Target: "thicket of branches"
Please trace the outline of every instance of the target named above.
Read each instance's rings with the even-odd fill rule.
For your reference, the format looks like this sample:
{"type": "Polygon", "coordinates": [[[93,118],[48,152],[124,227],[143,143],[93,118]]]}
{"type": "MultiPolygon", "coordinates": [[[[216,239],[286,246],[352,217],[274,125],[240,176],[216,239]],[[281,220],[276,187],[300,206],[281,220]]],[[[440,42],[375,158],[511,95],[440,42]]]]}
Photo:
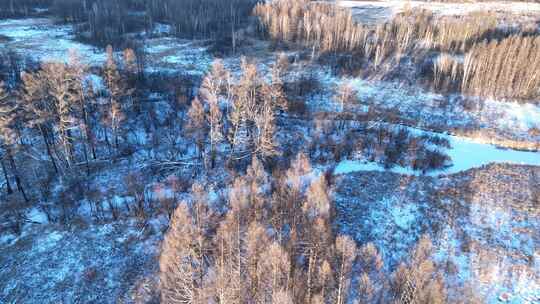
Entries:
{"type": "Polygon", "coordinates": [[[180,203],[174,212],[169,230],[165,237],[160,258],[160,290],[162,303],[314,303],[334,303],[345,304],[355,298],[362,303],[407,303],[412,299],[417,303],[445,303],[446,295],[442,280],[431,258],[432,246],[428,238],[421,239],[416,249],[412,252],[410,261],[401,265],[392,276],[385,275],[383,261],[375,246],[369,243],[359,248],[354,240],[344,235],[336,235],[332,227],[334,207],[326,178],[313,173],[306,155],[300,154],[293,160],[290,169],[271,177],[255,157],[245,176],[238,176],[231,186],[226,204],[228,212],[221,214],[211,207],[209,197],[202,186],[195,184],[192,188],[192,200],[180,203]]]}
{"type": "Polygon", "coordinates": [[[13,17],[26,16],[30,15],[35,12],[35,8],[46,8],[51,5],[54,0],[4,0],[0,2],[0,17],[13,17]]]}
{"type": "Polygon", "coordinates": [[[104,45],[121,42],[125,34],[142,30],[151,31],[154,22],[163,22],[171,24],[174,30],[173,34],[184,37],[197,38],[203,38],[228,37],[232,39],[234,45],[236,32],[246,21],[257,0],[182,0],[178,1],[166,0],[153,0],[149,1],[129,0],[110,1],[106,0],[82,0],[78,1],[66,0],[55,0],[52,5],[52,11],[60,16],[66,21],[79,23],[77,29],[80,36],[98,44],[104,45]]]}
{"type": "Polygon", "coordinates": [[[476,96],[486,96],[496,98],[526,100],[536,100],[540,95],[540,36],[526,37],[519,35],[515,35],[500,41],[495,41],[477,44],[466,54],[463,62],[450,56],[442,56],[434,63],[434,83],[437,88],[447,90],[458,89],[464,93],[476,96]]]}
{"type": "Polygon", "coordinates": [[[258,4],[254,11],[259,18],[262,26],[272,39],[288,43],[299,43],[310,46],[323,53],[327,52],[340,53],[351,53],[381,62],[393,55],[403,55],[417,48],[437,49],[444,51],[464,51],[473,44],[488,37],[496,26],[496,19],[488,14],[478,13],[472,15],[435,21],[431,11],[421,10],[415,12],[411,9],[399,14],[391,20],[378,26],[374,29],[356,22],[353,17],[350,10],[328,3],[314,3],[310,1],[302,0],[287,1],[279,0],[266,3],[258,4]]]}
{"type": "MultiPolygon", "coordinates": [[[[0,105],[0,161],[6,193],[1,195],[4,202],[23,202],[9,212],[24,210],[25,204],[49,199],[51,194],[51,182],[60,179],[70,180],[90,173],[98,162],[108,159],[113,160],[125,153],[126,139],[122,125],[126,118],[126,113],[134,111],[130,96],[133,91],[127,87],[131,85],[128,71],[121,74],[109,48],[109,59],[103,68],[103,77],[106,83],[104,91],[97,92],[88,76],[87,67],[83,65],[75,53],[71,54],[70,59],[65,63],[55,62],[43,63],[39,69],[23,72],[20,83],[12,84],[11,90],[1,84],[0,105]]],[[[46,210],[50,220],[66,221],[74,215],[72,211],[77,208],[78,190],[83,185],[77,182],[78,186],[71,189],[53,208],[56,212],[46,210]]],[[[123,63],[125,65],[132,60],[130,56],[124,56],[123,63]]],[[[21,222],[17,220],[12,228],[17,229],[21,222]]]]}
{"type": "Polygon", "coordinates": [[[147,12],[152,20],[169,22],[174,26],[176,33],[180,35],[200,38],[217,37],[224,34],[229,35],[233,35],[247,19],[258,0],[180,0],[152,0],[145,2],[147,12]]]}
{"type": "MultiPolygon", "coordinates": [[[[198,95],[192,101],[190,95],[180,91],[170,104],[174,111],[167,114],[163,122],[151,114],[149,118],[145,111],[148,107],[141,98],[140,91],[144,85],[139,76],[140,59],[132,49],[126,49],[119,59],[113,54],[112,47],[107,47],[108,59],[100,70],[102,83],[96,83],[88,67],[82,64],[75,52],[67,62],[51,62],[41,64],[37,70],[29,70],[22,73],[20,82],[11,83],[9,87],[2,84],[0,98],[0,157],[3,179],[6,184],[6,194],[8,201],[20,196],[26,201],[32,201],[49,195],[49,182],[68,176],[78,177],[95,172],[102,162],[114,162],[119,159],[130,158],[134,152],[152,151],[143,168],[153,167],[159,170],[184,165],[209,168],[230,163],[249,161],[253,155],[268,159],[282,153],[276,138],[277,128],[276,119],[278,114],[288,108],[281,82],[281,71],[278,65],[274,67],[271,80],[266,80],[257,70],[256,66],[243,60],[241,76],[233,77],[218,60],[202,82],[198,95]],[[132,138],[141,129],[152,136],[152,146],[145,146],[132,138]],[[40,176],[34,172],[44,172],[40,176]]],[[[70,210],[66,209],[55,217],[64,220],[69,217],[70,210]]],[[[75,207],[83,197],[67,199],[75,207]]]]}

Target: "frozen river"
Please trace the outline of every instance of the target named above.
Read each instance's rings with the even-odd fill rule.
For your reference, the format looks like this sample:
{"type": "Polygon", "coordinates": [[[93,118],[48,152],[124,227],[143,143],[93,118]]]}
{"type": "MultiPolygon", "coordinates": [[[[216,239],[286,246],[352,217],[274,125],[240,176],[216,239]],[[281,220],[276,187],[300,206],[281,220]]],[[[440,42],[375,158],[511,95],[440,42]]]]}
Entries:
{"type": "MultiPolygon", "coordinates": [[[[442,150],[452,159],[452,165],[443,170],[437,170],[427,173],[433,176],[444,174],[451,174],[456,173],[474,168],[478,168],[491,163],[505,163],[540,166],[540,152],[521,151],[509,149],[501,149],[493,145],[476,142],[472,139],[450,135],[446,135],[436,134],[449,140],[451,148],[442,150]]],[[[376,163],[350,160],[346,160],[339,163],[335,170],[335,174],[343,174],[360,171],[391,171],[397,173],[411,175],[416,175],[421,173],[408,168],[396,167],[387,170],[383,166],[376,163]]],[[[417,130],[415,132],[423,132],[417,130]]]]}

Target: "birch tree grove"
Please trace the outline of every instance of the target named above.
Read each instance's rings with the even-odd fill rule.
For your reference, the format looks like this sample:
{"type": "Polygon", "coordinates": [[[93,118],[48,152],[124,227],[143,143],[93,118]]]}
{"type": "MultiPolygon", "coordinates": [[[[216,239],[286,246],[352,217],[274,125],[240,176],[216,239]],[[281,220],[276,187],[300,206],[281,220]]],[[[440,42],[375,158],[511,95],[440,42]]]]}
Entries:
{"type": "Polygon", "coordinates": [[[208,152],[211,168],[215,166],[216,158],[225,153],[229,153],[229,159],[241,159],[255,155],[259,155],[263,157],[271,157],[279,154],[276,136],[277,130],[276,116],[281,111],[286,110],[287,104],[279,71],[277,65],[274,67],[272,79],[268,81],[262,78],[255,65],[242,60],[242,75],[237,79],[231,79],[230,72],[225,69],[220,61],[215,62],[211,70],[203,80],[199,94],[193,101],[188,113],[187,129],[196,145],[201,158],[208,152]],[[222,143],[226,143],[229,148],[226,152],[222,143]],[[208,142],[210,150],[205,152],[205,146],[208,142]]]}
{"type": "Polygon", "coordinates": [[[68,64],[60,63],[47,63],[42,66],[42,69],[33,75],[27,74],[23,76],[24,87],[23,95],[27,103],[28,110],[31,116],[31,120],[37,125],[41,132],[48,151],[54,166],[57,167],[56,162],[53,157],[53,153],[64,166],[69,168],[75,160],[74,143],[77,126],[76,119],[76,106],[80,103],[82,98],[81,83],[82,76],[68,64]]]}
{"type": "Polygon", "coordinates": [[[529,101],[534,100],[540,96],[540,59],[539,55],[540,47],[540,37],[523,37],[519,35],[514,35],[500,41],[487,42],[474,45],[466,54],[463,63],[448,55],[442,55],[434,62],[434,85],[437,89],[446,90],[458,90],[469,95],[505,99],[509,99],[529,101]]]}
{"type": "Polygon", "coordinates": [[[540,37],[521,37],[517,35],[498,42],[485,43],[474,46],[466,56],[464,62],[462,86],[463,92],[473,95],[526,100],[537,99],[540,95],[540,37]]]}

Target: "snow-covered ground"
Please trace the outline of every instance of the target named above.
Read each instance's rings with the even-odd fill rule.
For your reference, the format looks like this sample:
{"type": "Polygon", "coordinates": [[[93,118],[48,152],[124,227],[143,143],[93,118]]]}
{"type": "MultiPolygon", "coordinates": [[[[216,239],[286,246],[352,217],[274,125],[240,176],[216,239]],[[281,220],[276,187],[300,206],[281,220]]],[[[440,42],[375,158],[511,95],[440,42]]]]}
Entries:
{"type": "Polygon", "coordinates": [[[538,246],[540,239],[540,217],[534,211],[535,194],[531,187],[538,184],[538,168],[489,166],[463,175],[456,175],[443,178],[421,177],[405,177],[393,174],[374,172],[338,176],[336,193],[337,223],[338,231],[353,236],[361,245],[372,241],[382,255],[387,271],[393,271],[398,263],[404,260],[422,235],[428,234],[434,243],[434,259],[445,274],[451,297],[461,293],[462,288],[471,288],[471,294],[484,297],[482,303],[496,303],[501,296],[507,295],[510,299],[509,303],[538,303],[540,299],[540,254],[538,246]]]}
{"type": "Polygon", "coordinates": [[[367,23],[379,23],[389,20],[398,13],[402,12],[408,8],[417,9],[427,9],[438,15],[454,16],[467,14],[475,12],[497,11],[501,11],[514,14],[540,14],[540,3],[501,1],[460,2],[448,3],[437,2],[415,1],[386,0],[378,1],[368,1],[340,0],[339,5],[352,9],[353,15],[361,21],[367,23]]]}
{"type": "MultiPolygon", "coordinates": [[[[405,84],[394,81],[387,81],[364,79],[357,77],[342,77],[334,75],[329,69],[322,67],[317,67],[316,77],[325,89],[309,100],[310,108],[314,111],[331,111],[338,112],[342,109],[336,102],[332,102],[337,88],[344,84],[348,85],[356,91],[360,104],[355,111],[365,112],[370,108],[387,115],[399,119],[408,125],[439,132],[446,131],[466,137],[470,137],[479,142],[507,147],[515,147],[518,142],[520,149],[537,150],[540,146],[540,105],[536,104],[467,97],[456,94],[445,95],[431,92],[417,85],[405,84]]],[[[384,121],[385,117],[380,116],[373,119],[384,121]]]]}
{"type": "MultiPolygon", "coordinates": [[[[12,50],[24,58],[29,57],[36,61],[63,61],[67,59],[70,51],[76,51],[85,63],[92,66],[102,65],[107,60],[104,50],[76,41],[71,25],[55,24],[54,20],[47,18],[32,18],[30,19],[8,19],[0,20],[0,36],[8,37],[8,41],[0,43],[1,47],[7,50],[12,50]]],[[[147,54],[146,70],[150,73],[158,72],[163,73],[178,73],[189,75],[202,76],[208,69],[212,61],[212,57],[203,46],[203,42],[179,39],[170,37],[152,37],[144,41],[147,54]]],[[[165,25],[159,24],[156,28],[159,36],[165,34],[165,25]]]]}
{"type": "Polygon", "coordinates": [[[0,241],[0,303],[115,303],[119,301],[123,303],[131,303],[135,302],[130,293],[143,280],[147,279],[156,270],[155,258],[158,251],[164,225],[155,220],[145,226],[132,220],[100,225],[74,224],[69,228],[47,224],[33,225],[25,228],[23,234],[18,236],[2,234],[0,241]]]}
{"type": "Polygon", "coordinates": [[[77,51],[81,56],[85,63],[92,65],[100,64],[104,62],[106,57],[104,52],[94,47],[82,43],[76,42],[71,26],[54,24],[53,20],[46,18],[34,18],[32,19],[6,19],[0,20],[0,35],[7,37],[9,40],[0,44],[2,48],[11,50],[24,57],[29,57],[36,61],[65,61],[68,57],[67,55],[69,50],[77,51]]]}
{"type": "Polygon", "coordinates": [[[213,60],[212,56],[208,53],[207,48],[202,45],[202,42],[168,37],[152,38],[145,41],[147,57],[150,64],[146,68],[149,73],[156,72],[173,74],[181,72],[188,75],[203,76],[208,70],[213,60]]]}
{"type": "Polygon", "coordinates": [[[476,98],[475,103],[481,105],[476,108],[470,109],[464,108],[464,96],[452,95],[445,95],[431,92],[416,86],[405,85],[394,82],[376,81],[369,81],[358,78],[345,79],[332,79],[336,84],[349,83],[357,92],[361,103],[395,112],[404,118],[416,121],[416,125],[422,127],[441,127],[447,130],[472,127],[481,130],[490,130],[504,138],[519,140],[531,140],[531,134],[536,130],[540,130],[540,105],[488,99],[483,100],[476,98]]]}
{"type": "MultiPolygon", "coordinates": [[[[410,188],[414,195],[407,197],[391,192],[399,188],[389,184],[386,178],[392,172],[408,175],[413,173],[410,169],[397,167],[387,170],[377,164],[354,160],[339,162],[335,170],[338,179],[352,178],[352,186],[363,193],[342,193],[344,197],[337,196],[341,231],[354,235],[358,241],[375,241],[389,265],[403,258],[426,226],[440,221],[442,228],[436,239],[438,261],[442,263],[449,260],[458,267],[454,277],[464,281],[472,277],[479,283],[487,276],[489,281],[478,286],[482,293],[490,296],[489,303],[493,302],[503,292],[507,290],[522,297],[540,297],[540,273],[514,271],[516,256],[527,254],[534,269],[540,269],[540,257],[537,232],[540,225],[539,217],[508,206],[496,197],[485,197],[480,189],[472,201],[462,202],[466,212],[451,225],[444,218],[443,210],[460,209],[434,203],[425,195],[429,191],[413,183],[410,188]],[[481,244],[494,244],[485,257],[479,248],[473,248],[471,253],[464,253],[464,235],[481,244]],[[360,173],[378,175],[383,182],[359,184],[352,173],[359,171],[380,171],[360,173]],[[388,192],[380,196],[375,194],[382,189],[388,192]]],[[[76,285],[108,292],[111,298],[117,298],[125,288],[116,281],[118,277],[128,276],[128,281],[132,282],[129,271],[142,268],[138,263],[154,256],[160,233],[150,236],[130,224],[126,226],[107,224],[68,231],[49,227],[41,230],[39,225],[19,237],[4,235],[0,237],[0,277],[5,278],[19,276],[17,280],[3,280],[0,284],[0,301],[68,302],[91,301],[106,302],[111,299],[91,298],[102,296],[99,292],[87,292],[82,299],[72,297],[82,294],[73,290],[76,285]],[[67,298],[59,299],[49,290],[62,289],[67,298]],[[25,287],[34,288],[33,298],[24,298],[25,287]],[[46,276],[32,277],[37,271],[44,272],[46,276]],[[33,263],[18,263],[29,259],[33,263]],[[21,288],[20,282],[28,285],[21,288]]],[[[337,78],[321,70],[319,74],[326,92],[344,81],[350,82],[356,89],[364,107],[375,105],[389,111],[395,109],[418,121],[418,127],[428,126],[433,121],[443,121],[446,127],[474,124],[483,129],[491,129],[523,135],[534,129],[540,129],[540,106],[494,101],[486,101],[482,112],[469,112],[456,105],[441,107],[444,96],[401,86],[394,83],[337,78]]],[[[76,49],[90,65],[102,64],[105,59],[103,51],[75,41],[70,26],[56,25],[49,19],[0,20],[0,34],[10,39],[0,45],[38,60],[64,60],[69,49],[76,49]]],[[[203,42],[164,37],[146,39],[149,72],[180,73],[202,76],[213,61],[203,42]]],[[[492,144],[478,142],[469,138],[436,133],[449,140],[451,147],[443,151],[452,158],[452,165],[445,170],[432,172],[427,175],[441,175],[460,172],[492,163],[510,163],[540,166],[540,153],[498,149],[492,144]]],[[[405,1],[340,1],[343,6],[363,7],[376,13],[373,19],[388,18],[404,7],[405,1]]],[[[412,1],[413,6],[430,6],[442,14],[461,13],[455,4],[437,4],[412,1]]],[[[121,184],[119,171],[109,170],[99,177],[103,184],[102,191],[108,191],[111,184],[121,184]]],[[[29,209],[26,217],[33,222],[46,225],[46,216],[37,209],[29,209]]],[[[505,8],[522,12],[529,8],[540,11],[540,4],[521,3],[516,7],[500,3],[505,8]]],[[[329,95],[318,100],[322,109],[336,110],[329,95]]],[[[238,69],[238,58],[226,58],[225,64],[238,69]]],[[[102,87],[102,81],[98,76],[90,76],[93,87],[102,87]]],[[[433,179],[437,183],[446,183],[451,177],[434,178],[429,176],[415,179],[433,179]]],[[[126,199],[118,196],[119,188],[110,199],[121,205],[126,199]]],[[[478,9],[491,3],[475,3],[466,9],[478,9]]],[[[144,144],[146,135],[142,131],[134,134],[144,144]]],[[[433,133],[408,127],[413,134],[433,133]]],[[[269,66],[267,53],[262,70],[269,66]]],[[[160,32],[168,32],[160,25],[160,32]]]]}

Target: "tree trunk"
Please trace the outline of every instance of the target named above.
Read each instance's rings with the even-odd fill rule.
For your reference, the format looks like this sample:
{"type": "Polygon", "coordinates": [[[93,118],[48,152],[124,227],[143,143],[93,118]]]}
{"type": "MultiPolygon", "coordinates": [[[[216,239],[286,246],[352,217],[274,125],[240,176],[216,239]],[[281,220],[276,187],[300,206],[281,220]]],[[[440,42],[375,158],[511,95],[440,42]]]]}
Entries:
{"type": "Polygon", "coordinates": [[[313,268],[315,264],[316,260],[316,255],[313,248],[310,249],[309,257],[307,279],[307,299],[306,303],[311,303],[312,293],[312,278],[313,268]]]}
{"type": "Polygon", "coordinates": [[[112,149],[111,144],[108,137],[108,132],[106,128],[103,128],[104,133],[105,141],[108,147],[109,152],[109,156],[113,155],[112,154],[112,149]]]}
{"type": "Polygon", "coordinates": [[[93,139],[92,128],[93,127],[89,125],[88,112],[86,108],[87,107],[83,107],[83,115],[85,127],[87,143],[89,144],[92,155],[92,157],[95,161],[96,157],[97,159],[96,154],[95,147],[93,139]]]}
{"type": "Polygon", "coordinates": [[[67,139],[66,137],[65,142],[67,145],[65,148],[66,154],[68,161],[68,165],[70,168],[75,159],[74,142],[72,137],[72,133],[71,130],[67,129],[66,131],[67,139]]]}
{"type": "Polygon", "coordinates": [[[6,181],[7,190],[7,194],[9,195],[13,193],[13,190],[10,183],[7,171],[4,163],[3,160],[0,160],[0,163],[3,171],[4,177],[6,181]]]}
{"type": "Polygon", "coordinates": [[[343,290],[343,283],[344,277],[343,279],[344,272],[344,268],[345,258],[343,254],[342,258],[342,262],[341,262],[339,278],[338,283],[338,287],[337,304],[342,304],[343,300],[342,298],[343,290]]]}
{"type": "Polygon", "coordinates": [[[59,172],[58,167],[52,153],[49,142],[47,136],[47,134],[43,126],[40,125],[39,128],[45,143],[46,147],[47,153],[49,156],[53,165],[55,172],[56,173],[58,174],[59,172]]]}
{"type": "Polygon", "coordinates": [[[87,176],[91,175],[90,174],[89,158],[88,155],[87,148],[86,144],[83,144],[83,150],[86,166],[87,172],[87,176]]]}
{"type": "Polygon", "coordinates": [[[116,152],[118,155],[119,147],[119,140],[118,129],[119,128],[115,127],[113,129],[114,143],[116,152]]]}
{"type": "Polygon", "coordinates": [[[19,173],[17,169],[15,161],[11,153],[11,151],[8,151],[7,153],[11,164],[12,170],[14,174],[17,188],[19,192],[21,192],[22,195],[25,201],[25,202],[29,202],[28,198],[25,192],[20,178],[19,173]]]}

